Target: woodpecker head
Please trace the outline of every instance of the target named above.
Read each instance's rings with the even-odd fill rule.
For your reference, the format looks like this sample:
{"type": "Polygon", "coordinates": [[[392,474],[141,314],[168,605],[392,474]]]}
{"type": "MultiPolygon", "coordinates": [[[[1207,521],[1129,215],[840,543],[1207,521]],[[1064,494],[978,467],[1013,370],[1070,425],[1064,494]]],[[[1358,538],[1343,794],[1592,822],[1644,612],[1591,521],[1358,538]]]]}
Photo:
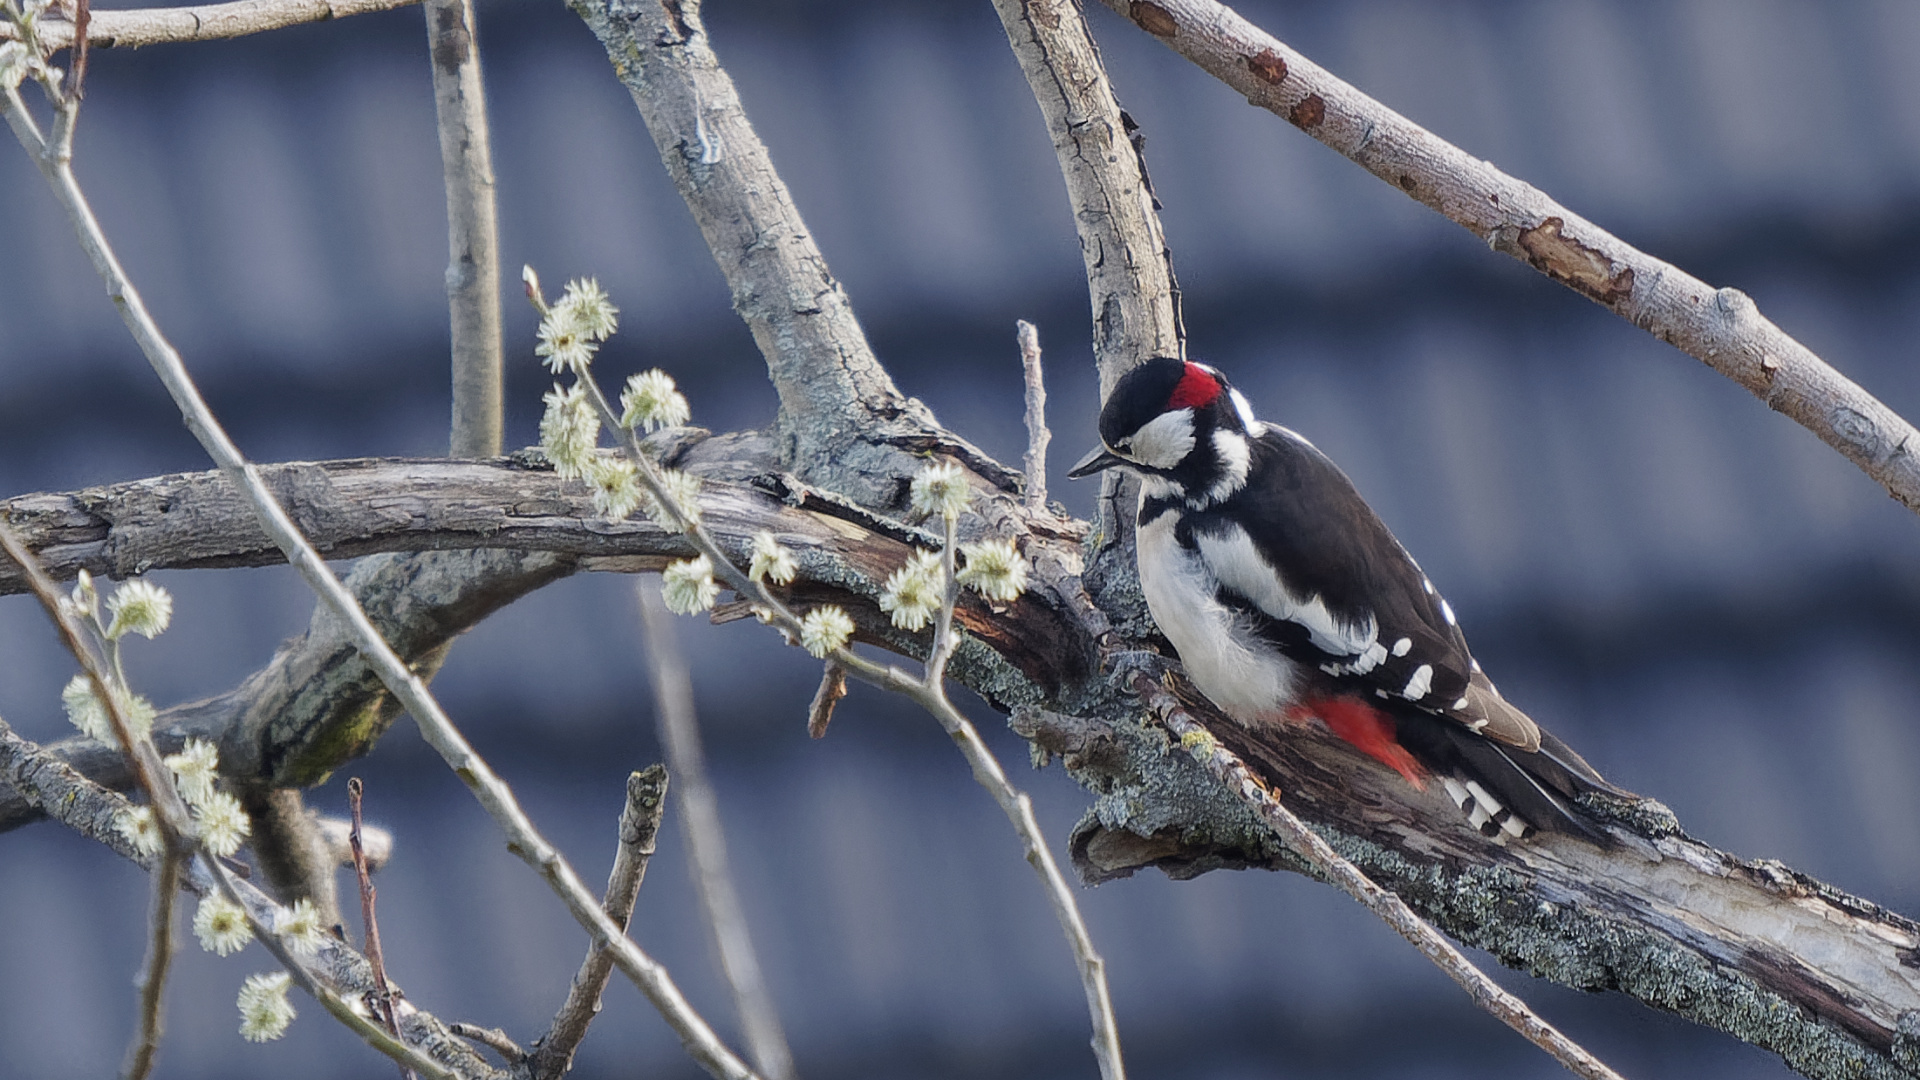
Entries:
{"type": "Polygon", "coordinates": [[[1197,508],[1226,498],[1245,485],[1249,463],[1248,435],[1260,429],[1244,397],[1210,366],[1168,358],[1154,358],[1132,369],[1117,383],[1100,413],[1099,428],[1103,446],[1087,456],[1067,474],[1076,479],[1110,468],[1125,468],[1141,476],[1148,496],[1183,499],[1197,508]]]}

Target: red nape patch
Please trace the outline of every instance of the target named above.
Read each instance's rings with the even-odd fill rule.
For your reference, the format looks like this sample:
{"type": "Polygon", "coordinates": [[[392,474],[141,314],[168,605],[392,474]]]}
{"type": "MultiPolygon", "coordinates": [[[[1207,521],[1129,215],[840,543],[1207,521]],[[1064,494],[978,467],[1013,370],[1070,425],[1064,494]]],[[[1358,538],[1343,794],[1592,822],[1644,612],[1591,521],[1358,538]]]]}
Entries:
{"type": "Polygon", "coordinates": [[[1368,703],[1351,696],[1307,701],[1296,707],[1300,713],[1320,718],[1335,735],[1401,774],[1415,787],[1424,790],[1425,770],[1397,740],[1393,721],[1368,703]]]}
{"type": "Polygon", "coordinates": [[[1168,409],[1175,409],[1202,406],[1210,403],[1218,397],[1222,389],[1220,381],[1196,364],[1186,363],[1182,377],[1173,390],[1168,400],[1168,409]]]}

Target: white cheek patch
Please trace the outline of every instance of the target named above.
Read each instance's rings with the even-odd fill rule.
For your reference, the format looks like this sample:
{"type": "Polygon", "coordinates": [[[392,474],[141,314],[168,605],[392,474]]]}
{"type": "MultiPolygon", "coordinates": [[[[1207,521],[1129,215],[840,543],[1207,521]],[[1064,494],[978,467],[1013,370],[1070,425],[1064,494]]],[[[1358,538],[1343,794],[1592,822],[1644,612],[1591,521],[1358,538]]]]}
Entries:
{"type": "Polygon", "coordinates": [[[1250,468],[1250,447],[1246,438],[1238,433],[1222,430],[1215,430],[1212,441],[1220,463],[1220,479],[1205,492],[1202,499],[1194,501],[1196,509],[1224,500],[1245,486],[1250,468]]]}
{"type": "Polygon", "coordinates": [[[1195,448],[1196,440],[1192,409],[1179,409],[1160,415],[1141,427],[1131,440],[1130,456],[1148,468],[1173,469],[1195,448]]]}
{"type": "Polygon", "coordinates": [[[1336,619],[1317,594],[1303,601],[1295,597],[1279,573],[1261,557],[1246,533],[1236,525],[1224,534],[1200,533],[1195,539],[1208,567],[1222,585],[1239,593],[1270,617],[1299,625],[1307,630],[1312,645],[1333,656],[1356,657],[1370,669],[1384,657],[1384,650],[1377,650],[1378,627],[1371,615],[1362,624],[1350,626],[1336,619]]]}

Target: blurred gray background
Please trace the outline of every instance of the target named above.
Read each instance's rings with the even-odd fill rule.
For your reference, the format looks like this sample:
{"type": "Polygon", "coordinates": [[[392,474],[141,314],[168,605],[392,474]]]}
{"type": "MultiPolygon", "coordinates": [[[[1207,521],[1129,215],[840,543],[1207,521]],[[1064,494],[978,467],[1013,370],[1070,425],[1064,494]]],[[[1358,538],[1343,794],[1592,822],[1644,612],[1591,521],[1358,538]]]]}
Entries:
{"type": "MultiPolygon", "coordinates": [[[[1090,12],[1124,105],[1140,121],[1186,299],[1192,354],[1224,366],[1266,415],[1301,430],[1340,462],[1454,601],[1483,661],[1512,696],[1625,786],[1667,801],[1696,835],[1744,855],[1775,857],[1898,910],[1920,914],[1920,674],[1920,525],[1840,457],[1727,381],[1486,247],[1213,81],[1102,8],[1090,12]]],[[[1920,7],[1909,0],[1307,0],[1243,4],[1246,14],[1395,108],[1710,283],[1745,288],[1784,327],[1906,416],[1920,415],[1920,7]]],[[[234,42],[95,53],[76,166],[133,276],[245,450],[259,460],[444,453],[447,425],[444,207],[420,12],[409,9],[234,42]]],[[[1068,956],[1011,833],[928,717],[857,688],[823,743],[802,732],[817,666],[756,627],[682,620],[743,895],[804,1076],[1094,1077],[1081,997],[1068,956]]],[[[1037,113],[985,1],[718,0],[706,12],[718,51],[885,362],[951,426],[1011,462],[1023,446],[1014,319],[1038,322],[1049,361],[1057,496],[1084,515],[1093,493],[1058,476],[1094,435],[1086,291],[1060,179],[1037,113]]],[[[1148,875],[1085,892],[1082,902],[1110,968],[1127,1056],[1141,1078],[1558,1076],[1558,1068],[1485,1015],[1393,934],[1336,893],[1287,875],[1219,872],[1185,884],[1148,875]]],[[[596,42],[558,2],[480,4],[507,268],[599,277],[625,314],[601,365],[611,377],[657,363],[682,380],[700,423],[722,430],[766,423],[774,400],[721,281],[596,42]]],[[[628,580],[582,576],[524,600],[467,636],[436,683],[445,703],[591,881],[605,873],[626,771],[658,759],[628,580]]],[[[393,975],[424,1008],[530,1037],[544,1025],[580,957],[582,936],[408,726],[404,726],[312,797],[337,812],[347,774],[365,777],[371,816],[397,832],[398,857],[378,883],[393,975]]],[[[207,466],[84,265],[42,182],[11,144],[0,156],[0,494],[55,490],[207,466]]],[[[142,875],[77,838],[45,825],[0,836],[0,1077],[105,1076],[116,1070],[132,1020],[146,887],[142,875]]],[[[133,680],[162,704],[227,688],[305,624],[311,601],[287,571],[158,574],[178,598],[174,630],[129,650],[133,680]]],[[[190,949],[174,982],[160,1076],[303,1080],[393,1073],[309,1001],[285,1042],[256,1047],[235,1037],[234,990],[270,961],[257,949],[224,961],[190,949]]],[[[1501,979],[1635,1078],[1787,1075],[1773,1057],[1613,997],[1575,994],[1503,970],[1501,979]]],[[[634,930],[722,1029],[734,1029],[670,824],[641,897],[634,930]]],[[[63,736],[57,691],[72,672],[30,599],[0,601],[0,713],[31,738],[63,736]]],[[[696,1076],[663,1023],[619,984],[581,1057],[582,1076],[696,1076]]],[[[532,359],[533,317],[509,295],[509,446],[531,443],[546,376],[532,359]]],[[[1057,768],[1020,775],[1058,838],[1089,801],[1057,768]]],[[[975,716],[1015,766],[1025,749],[977,702],[975,716]]]]}

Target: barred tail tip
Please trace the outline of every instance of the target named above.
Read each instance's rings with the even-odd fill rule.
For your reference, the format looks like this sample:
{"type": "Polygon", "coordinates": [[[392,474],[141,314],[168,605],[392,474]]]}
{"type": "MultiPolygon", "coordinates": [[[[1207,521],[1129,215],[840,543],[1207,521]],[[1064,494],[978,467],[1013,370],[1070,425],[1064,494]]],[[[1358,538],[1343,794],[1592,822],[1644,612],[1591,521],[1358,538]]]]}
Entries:
{"type": "Polygon", "coordinates": [[[1440,779],[1450,799],[1468,816],[1470,824],[1484,835],[1502,842],[1508,839],[1525,839],[1535,832],[1534,827],[1517,816],[1475,780],[1445,776],[1440,779]]]}

